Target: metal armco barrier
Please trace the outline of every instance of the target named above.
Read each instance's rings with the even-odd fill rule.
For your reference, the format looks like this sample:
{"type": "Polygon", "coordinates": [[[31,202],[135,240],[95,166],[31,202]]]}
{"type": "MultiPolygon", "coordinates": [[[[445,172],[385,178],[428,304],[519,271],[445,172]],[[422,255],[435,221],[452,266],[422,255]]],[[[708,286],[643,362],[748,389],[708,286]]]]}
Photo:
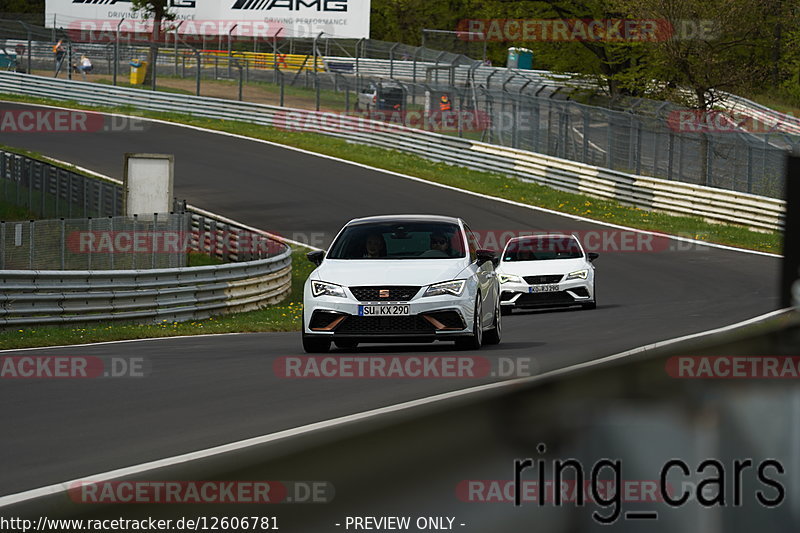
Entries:
{"type": "Polygon", "coordinates": [[[291,289],[291,250],[287,247],[283,253],[272,258],[249,262],[220,265],[169,269],[82,271],[44,271],[14,270],[0,271],[0,326],[20,326],[117,321],[153,323],[163,321],[182,321],[205,318],[222,313],[248,311],[281,301],[291,289]]]}
{"type": "Polygon", "coordinates": [[[645,209],[652,209],[678,215],[700,216],[716,222],[741,224],[756,229],[779,230],[783,225],[785,202],[778,199],[620,172],[535,153],[355,117],[219,99],[128,89],[10,73],[0,73],[0,91],[44,98],[70,100],[83,104],[109,106],[132,106],[139,109],[168,112],[178,109],[196,116],[248,122],[290,130],[314,132],[346,139],[352,142],[392,149],[459,166],[516,177],[567,191],[616,200],[645,209]]]}

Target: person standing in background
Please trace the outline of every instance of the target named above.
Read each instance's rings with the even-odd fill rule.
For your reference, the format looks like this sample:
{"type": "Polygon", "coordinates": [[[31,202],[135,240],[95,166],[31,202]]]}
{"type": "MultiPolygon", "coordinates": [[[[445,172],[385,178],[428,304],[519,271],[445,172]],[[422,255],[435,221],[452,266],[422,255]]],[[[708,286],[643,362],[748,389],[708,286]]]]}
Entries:
{"type": "Polygon", "coordinates": [[[58,77],[61,70],[65,55],[66,55],[66,50],[63,44],[63,40],[59,40],[57,44],[53,46],[53,52],[55,56],[55,73],[54,77],[58,77]]]}

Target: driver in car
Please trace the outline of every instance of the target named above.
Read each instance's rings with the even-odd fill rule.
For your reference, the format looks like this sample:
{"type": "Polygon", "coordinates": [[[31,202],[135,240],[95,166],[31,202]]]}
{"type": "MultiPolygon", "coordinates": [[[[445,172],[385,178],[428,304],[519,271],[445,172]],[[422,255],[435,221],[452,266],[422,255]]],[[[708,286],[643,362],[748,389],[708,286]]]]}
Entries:
{"type": "Polygon", "coordinates": [[[450,244],[450,239],[443,233],[439,232],[435,232],[430,234],[430,247],[432,251],[436,251],[441,252],[448,257],[452,256],[452,252],[450,244]]]}

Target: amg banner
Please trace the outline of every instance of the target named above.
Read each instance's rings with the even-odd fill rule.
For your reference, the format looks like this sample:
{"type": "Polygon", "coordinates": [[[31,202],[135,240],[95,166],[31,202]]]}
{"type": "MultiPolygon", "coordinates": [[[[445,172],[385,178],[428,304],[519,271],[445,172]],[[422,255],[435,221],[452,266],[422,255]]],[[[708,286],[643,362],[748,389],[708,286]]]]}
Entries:
{"type": "MultiPolygon", "coordinates": [[[[170,13],[175,14],[175,23],[168,23],[175,27],[179,22],[178,33],[185,35],[227,35],[230,31],[234,37],[253,37],[272,38],[276,32],[279,37],[313,37],[324,31],[323,37],[334,38],[368,38],[370,23],[370,0],[167,0],[170,13]]],[[[141,13],[133,12],[130,0],[46,0],[46,26],[81,32],[115,33],[120,23],[120,31],[146,33],[148,24],[141,13]]]]}

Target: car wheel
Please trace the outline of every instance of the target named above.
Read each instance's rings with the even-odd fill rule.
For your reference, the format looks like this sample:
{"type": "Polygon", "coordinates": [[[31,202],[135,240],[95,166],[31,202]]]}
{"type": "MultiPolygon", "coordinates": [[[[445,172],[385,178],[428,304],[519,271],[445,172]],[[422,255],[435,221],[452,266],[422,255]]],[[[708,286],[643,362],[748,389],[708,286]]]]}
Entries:
{"type": "MultiPolygon", "coordinates": [[[[302,336],[302,340],[303,348],[306,353],[325,353],[329,351],[330,347],[330,340],[325,338],[314,337],[303,333],[302,336]]],[[[304,314],[302,320],[301,327],[305,327],[304,314]]]]}
{"type": "Polygon", "coordinates": [[[334,340],[334,344],[340,349],[351,350],[357,348],[359,342],[348,340],[334,340]]]}
{"type": "Polygon", "coordinates": [[[483,340],[482,307],[480,293],[476,299],[473,323],[473,332],[470,336],[456,339],[455,343],[457,348],[464,350],[470,349],[475,350],[480,349],[483,340]]]}
{"type": "Polygon", "coordinates": [[[596,289],[593,285],[593,301],[591,302],[586,303],[582,304],[582,309],[587,310],[596,309],[596,299],[597,301],[596,294],[596,289]]]}
{"type": "Polygon", "coordinates": [[[500,303],[498,299],[494,314],[494,327],[487,332],[484,337],[484,344],[489,345],[495,345],[500,343],[502,330],[502,322],[501,318],[502,314],[500,303]]]}

